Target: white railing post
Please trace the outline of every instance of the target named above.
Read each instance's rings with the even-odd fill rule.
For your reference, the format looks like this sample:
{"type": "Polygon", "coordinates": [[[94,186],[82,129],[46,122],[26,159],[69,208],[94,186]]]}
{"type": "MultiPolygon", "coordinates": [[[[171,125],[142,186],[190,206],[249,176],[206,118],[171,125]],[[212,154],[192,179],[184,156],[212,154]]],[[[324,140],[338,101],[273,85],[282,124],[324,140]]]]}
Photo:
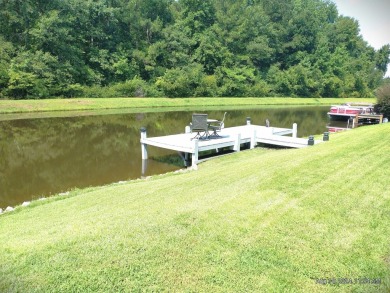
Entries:
{"type": "Polygon", "coordinates": [[[240,150],[241,135],[239,132],[236,136],[234,145],[233,150],[237,152],[241,151],[240,150]]]}
{"type": "Polygon", "coordinates": [[[141,135],[141,147],[142,159],[144,160],[148,159],[147,146],[143,141],[143,140],[147,138],[147,134],[145,126],[140,129],[141,135]]]}
{"type": "Polygon", "coordinates": [[[293,123],[292,136],[293,138],[297,138],[297,123],[293,123]]]}

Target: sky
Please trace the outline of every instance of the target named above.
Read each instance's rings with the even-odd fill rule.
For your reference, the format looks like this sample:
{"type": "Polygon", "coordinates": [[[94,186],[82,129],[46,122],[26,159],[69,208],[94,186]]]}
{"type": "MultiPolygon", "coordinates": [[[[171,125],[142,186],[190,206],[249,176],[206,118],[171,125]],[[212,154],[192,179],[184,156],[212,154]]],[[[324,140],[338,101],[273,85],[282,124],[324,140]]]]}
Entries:
{"type": "MultiPolygon", "coordinates": [[[[360,32],[364,40],[377,50],[386,44],[390,44],[390,0],[332,0],[337,6],[339,14],[352,17],[359,21],[360,32]]],[[[390,77],[390,66],[388,66],[386,76],[390,77]]]]}

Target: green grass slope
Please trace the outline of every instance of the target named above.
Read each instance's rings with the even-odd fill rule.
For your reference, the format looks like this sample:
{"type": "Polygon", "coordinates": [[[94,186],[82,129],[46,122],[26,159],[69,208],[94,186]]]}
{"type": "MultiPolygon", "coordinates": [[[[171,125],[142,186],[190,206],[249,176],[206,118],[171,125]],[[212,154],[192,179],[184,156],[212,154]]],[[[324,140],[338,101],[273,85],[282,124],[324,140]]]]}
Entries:
{"type": "Polygon", "coordinates": [[[257,149],[215,159],[200,165],[198,171],[168,174],[143,180],[72,192],[78,195],[54,200],[39,201],[29,206],[0,216],[0,292],[135,292],[139,291],[200,292],[390,292],[390,193],[389,188],[390,144],[390,124],[363,127],[342,134],[332,135],[330,142],[299,150],[271,150],[257,149]]]}

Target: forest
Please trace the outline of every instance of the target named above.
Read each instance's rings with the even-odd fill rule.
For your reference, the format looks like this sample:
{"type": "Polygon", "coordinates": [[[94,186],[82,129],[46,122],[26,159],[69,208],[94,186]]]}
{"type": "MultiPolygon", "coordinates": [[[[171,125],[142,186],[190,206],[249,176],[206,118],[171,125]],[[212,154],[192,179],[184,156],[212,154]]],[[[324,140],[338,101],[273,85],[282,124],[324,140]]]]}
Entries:
{"type": "Polygon", "coordinates": [[[84,0],[0,0],[0,98],[17,99],[40,99],[58,97],[250,97],[276,96],[307,97],[371,97],[383,81],[389,60],[390,46],[386,45],[377,51],[367,43],[360,34],[358,20],[340,15],[335,4],[327,0],[84,0]]]}

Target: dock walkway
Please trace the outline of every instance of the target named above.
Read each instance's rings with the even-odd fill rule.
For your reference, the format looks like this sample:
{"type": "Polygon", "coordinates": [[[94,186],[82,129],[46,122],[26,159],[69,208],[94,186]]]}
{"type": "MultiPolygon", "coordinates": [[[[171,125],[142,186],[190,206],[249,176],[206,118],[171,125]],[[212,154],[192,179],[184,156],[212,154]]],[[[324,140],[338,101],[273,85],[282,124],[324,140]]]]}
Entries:
{"type": "MultiPolygon", "coordinates": [[[[229,147],[238,152],[241,148],[241,144],[249,143],[251,149],[260,143],[295,148],[301,148],[309,146],[308,139],[301,138],[297,138],[297,126],[295,123],[292,129],[284,128],[268,127],[248,124],[250,125],[231,127],[222,129],[219,133],[220,137],[213,137],[209,139],[192,139],[195,133],[186,133],[176,134],[158,137],[153,137],[147,138],[146,129],[141,129],[141,139],[142,159],[148,159],[147,146],[152,146],[177,151],[185,154],[186,159],[190,153],[192,157],[192,166],[196,168],[200,152],[211,150],[217,150],[223,148],[229,147]],[[283,136],[285,135],[293,135],[291,136],[283,136]]],[[[312,144],[318,143],[320,141],[313,141],[312,144]]]]}

